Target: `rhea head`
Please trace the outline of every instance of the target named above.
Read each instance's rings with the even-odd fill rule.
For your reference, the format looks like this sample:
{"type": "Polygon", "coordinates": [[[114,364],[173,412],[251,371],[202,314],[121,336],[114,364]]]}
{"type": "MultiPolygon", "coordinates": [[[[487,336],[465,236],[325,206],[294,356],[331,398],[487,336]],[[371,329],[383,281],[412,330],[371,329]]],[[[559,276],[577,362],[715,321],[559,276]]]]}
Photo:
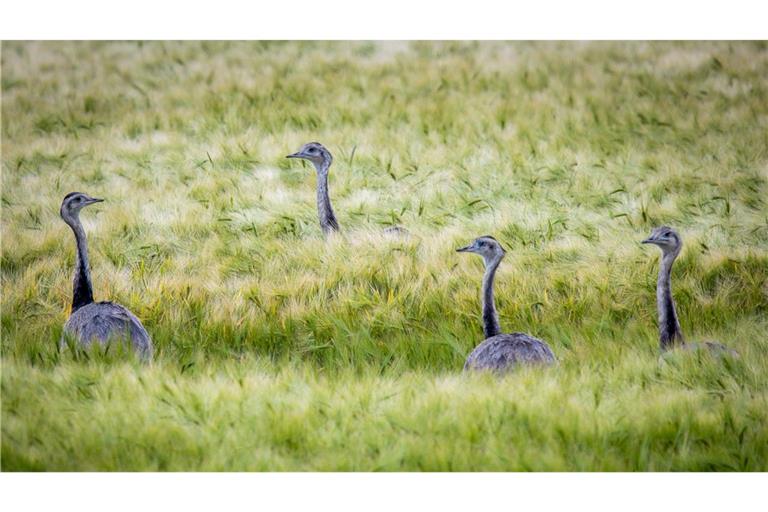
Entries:
{"type": "Polygon", "coordinates": [[[642,241],[643,244],[652,244],[658,246],[664,255],[671,254],[678,255],[682,247],[682,240],[678,233],[673,229],[667,226],[662,226],[653,229],[649,237],[642,241]]]}
{"type": "Polygon", "coordinates": [[[481,255],[486,263],[486,264],[495,260],[499,260],[503,258],[506,252],[499,242],[491,236],[486,235],[476,238],[470,245],[455,250],[458,252],[466,252],[475,253],[481,255]]]}
{"type": "Polygon", "coordinates": [[[79,192],[71,192],[65,196],[62,202],[60,210],[60,215],[64,221],[71,225],[71,224],[77,220],[81,209],[89,205],[104,201],[104,199],[94,198],[83,193],[79,192]]]}
{"type": "Polygon", "coordinates": [[[309,142],[301,147],[301,149],[295,153],[286,156],[286,158],[295,158],[307,160],[313,163],[318,171],[327,170],[333,160],[330,152],[321,144],[317,142],[309,142]]]}

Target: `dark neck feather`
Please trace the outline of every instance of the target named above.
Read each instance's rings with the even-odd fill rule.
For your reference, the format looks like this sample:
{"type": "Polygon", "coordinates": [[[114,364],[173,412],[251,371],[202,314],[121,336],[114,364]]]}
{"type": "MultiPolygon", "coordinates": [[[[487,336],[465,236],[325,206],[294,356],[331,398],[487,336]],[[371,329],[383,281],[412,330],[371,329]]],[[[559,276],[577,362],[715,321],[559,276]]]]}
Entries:
{"type": "Polygon", "coordinates": [[[84,230],[79,218],[75,218],[71,223],[68,222],[74,233],[76,242],[76,260],[75,271],[73,281],[73,293],[72,312],[94,301],[89,265],[87,242],[84,230]]]}
{"type": "Polygon", "coordinates": [[[317,165],[317,206],[320,225],[324,233],[327,234],[333,231],[339,231],[339,225],[331,205],[328,188],[328,174],[330,162],[326,160],[321,164],[317,165]]]}
{"type": "Polygon", "coordinates": [[[498,258],[486,264],[486,270],[483,278],[482,291],[482,304],[483,326],[485,338],[489,338],[501,333],[497,312],[495,307],[494,290],[494,284],[495,274],[502,258],[498,258]]]}
{"type": "Polygon", "coordinates": [[[673,253],[663,254],[661,261],[657,284],[657,307],[659,322],[659,327],[660,345],[662,350],[667,350],[675,345],[684,343],[684,341],[676,311],[671,289],[671,269],[677,254],[673,253]]]}

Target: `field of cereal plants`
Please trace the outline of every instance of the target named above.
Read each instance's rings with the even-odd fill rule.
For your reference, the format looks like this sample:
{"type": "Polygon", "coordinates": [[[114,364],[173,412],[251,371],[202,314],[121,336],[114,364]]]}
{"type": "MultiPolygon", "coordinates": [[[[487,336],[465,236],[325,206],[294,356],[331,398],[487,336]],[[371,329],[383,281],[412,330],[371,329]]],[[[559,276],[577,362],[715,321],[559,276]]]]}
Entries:
{"type": "Polygon", "coordinates": [[[768,47],[765,43],[241,42],[3,42],[2,47],[2,471],[114,471],[768,471],[768,47]],[[76,352],[57,345],[71,306],[75,250],[72,232],[58,216],[62,198],[72,190],[107,199],[80,214],[88,236],[95,299],[120,301],[140,318],[155,341],[154,359],[147,365],[121,350],[76,352]],[[560,362],[551,368],[522,368],[504,377],[461,373],[465,357],[482,339],[480,301],[481,259],[454,252],[478,236],[493,235],[508,251],[496,277],[496,299],[504,332],[523,331],[547,341],[560,362]],[[737,360],[682,353],[660,363],[655,298],[659,250],[639,243],[659,224],[676,227],[685,243],[672,275],[682,330],[690,341],[719,340],[742,354],[737,360]],[[334,154],[329,190],[342,232],[325,238],[319,227],[315,202],[315,169],[285,156],[316,139],[334,154]],[[411,236],[387,236],[384,227],[406,227],[411,236]]]}

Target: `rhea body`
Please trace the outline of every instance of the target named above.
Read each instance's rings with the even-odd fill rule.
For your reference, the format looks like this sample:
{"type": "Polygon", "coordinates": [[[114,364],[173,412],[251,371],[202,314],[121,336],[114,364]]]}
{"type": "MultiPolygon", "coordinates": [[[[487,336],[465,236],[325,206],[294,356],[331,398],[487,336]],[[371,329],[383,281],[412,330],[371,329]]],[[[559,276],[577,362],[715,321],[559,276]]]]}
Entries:
{"type": "Polygon", "coordinates": [[[673,229],[667,226],[662,226],[653,229],[649,237],[642,241],[643,244],[652,244],[658,246],[662,252],[656,290],[660,350],[664,353],[672,349],[679,348],[686,350],[694,350],[705,349],[716,355],[722,355],[726,354],[738,356],[737,352],[719,343],[712,342],[696,343],[687,343],[683,336],[678,317],[674,300],[672,295],[671,276],[672,267],[682,248],[683,242],[679,234],[673,229]]]}
{"type": "Polygon", "coordinates": [[[469,252],[478,254],[483,257],[485,268],[482,284],[482,316],[485,339],[467,357],[464,367],[464,371],[479,370],[489,370],[501,373],[512,370],[517,366],[522,364],[545,365],[555,364],[556,358],[546,342],[524,333],[502,333],[495,305],[494,290],[495,274],[507,251],[492,237],[484,236],[476,239],[468,246],[458,249],[457,252],[469,252]]]}
{"type": "Polygon", "coordinates": [[[69,225],[74,234],[76,245],[76,259],[73,283],[73,297],[70,317],[65,324],[61,342],[63,346],[67,339],[71,339],[81,346],[88,347],[94,340],[104,346],[113,341],[128,341],[142,359],[150,359],[152,355],[152,343],[149,335],[138,318],[126,308],[113,302],[94,302],[92,283],[90,271],[87,240],[79,215],[82,208],[103,201],[78,192],[73,192],[66,195],[62,203],[60,211],[61,218],[69,225]]]}
{"type": "MultiPolygon", "coordinates": [[[[312,163],[316,169],[317,179],[317,207],[320,226],[325,235],[340,231],[340,227],[331,204],[329,193],[328,182],[329,169],[333,161],[333,157],[328,149],[318,142],[309,142],[295,153],[285,156],[289,158],[303,159],[312,163]]],[[[407,236],[409,231],[399,226],[390,226],[384,230],[384,234],[407,236]]]]}

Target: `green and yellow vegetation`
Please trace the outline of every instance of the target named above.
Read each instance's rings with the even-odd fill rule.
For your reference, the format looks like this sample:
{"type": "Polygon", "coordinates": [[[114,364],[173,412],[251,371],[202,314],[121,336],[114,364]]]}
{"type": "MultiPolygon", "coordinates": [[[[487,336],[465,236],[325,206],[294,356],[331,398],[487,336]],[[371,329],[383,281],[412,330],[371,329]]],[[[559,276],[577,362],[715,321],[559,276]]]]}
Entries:
{"type": "Polygon", "coordinates": [[[562,470],[768,470],[768,46],[764,43],[186,42],[120,43],[4,42],[2,48],[2,470],[562,470]],[[155,341],[155,360],[147,366],[118,351],[75,354],[57,347],[71,299],[75,241],[57,213],[64,194],[78,190],[107,200],[81,212],[89,238],[96,300],[116,300],[140,317],[155,341]],[[482,234],[491,234],[509,250],[497,276],[497,302],[504,331],[524,331],[548,341],[560,363],[550,369],[523,369],[503,378],[460,373],[465,356],[481,339],[479,295],[482,261],[453,251],[482,234]],[[672,275],[682,328],[690,341],[716,339],[740,351],[741,359],[720,361],[694,353],[659,363],[654,294],[659,250],[638,243],[660,223],[677,227],[686,243],[672,275]],[[314,139],[334,153],[329,188],[343,232],[325,240],[316,220],[313,168],[283,157],[314,139]],[[409,238],[385,236],[381,228],[398,223],[410,230],[409,238]]]}

